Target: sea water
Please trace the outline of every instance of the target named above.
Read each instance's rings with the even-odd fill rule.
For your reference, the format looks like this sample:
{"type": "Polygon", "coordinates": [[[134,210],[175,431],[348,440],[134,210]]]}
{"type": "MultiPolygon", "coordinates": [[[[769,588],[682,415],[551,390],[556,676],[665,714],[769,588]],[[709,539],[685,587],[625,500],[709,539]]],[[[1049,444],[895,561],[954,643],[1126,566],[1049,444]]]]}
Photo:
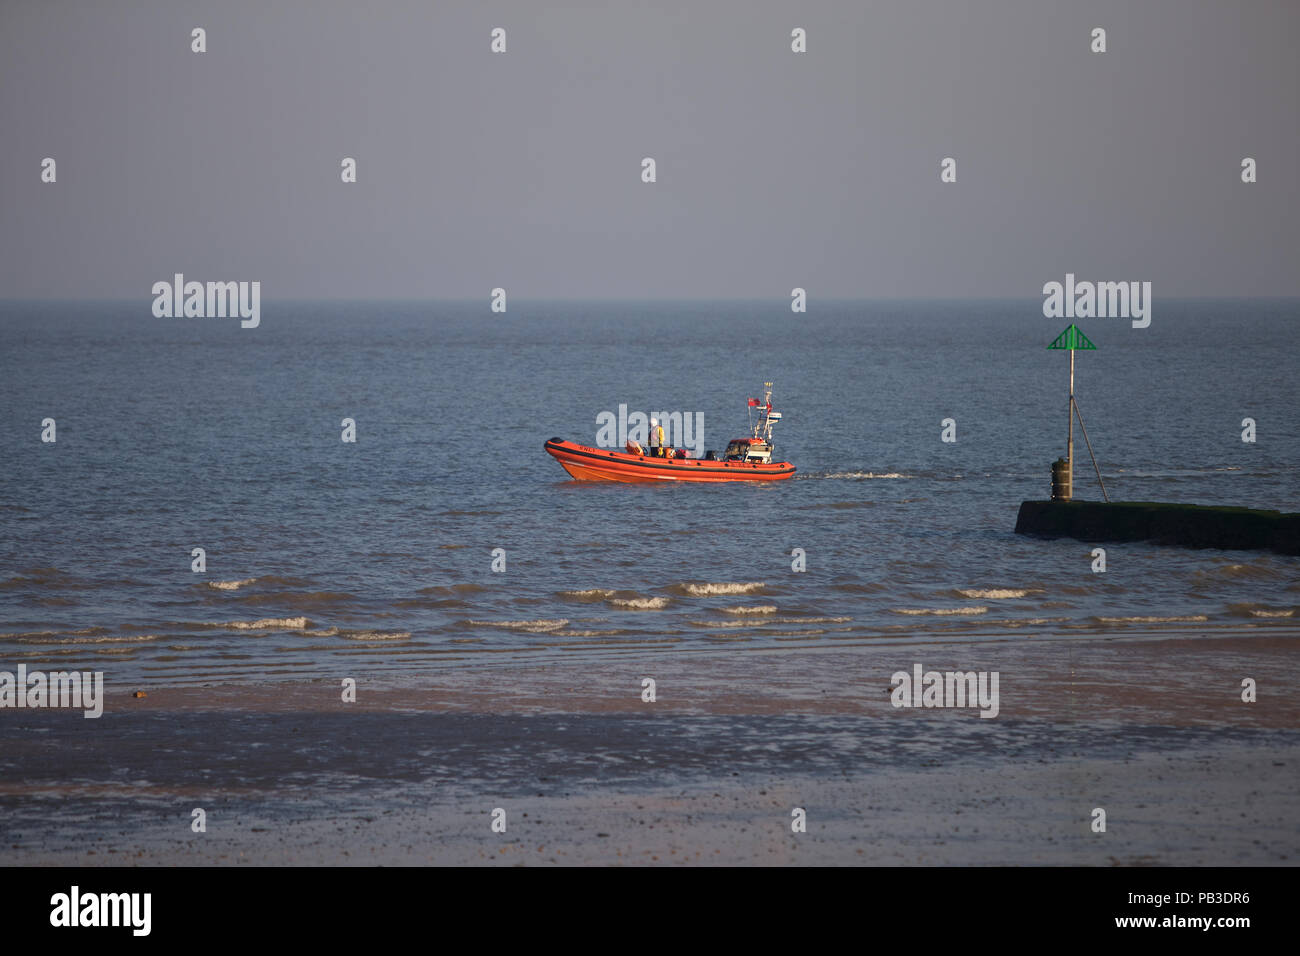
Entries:
{"type": "MultiPolygon", "coordinates": [[[[506,315],[478,303],[304,303],[264,299],[257,329],[225,319],[154,318],[147,301],[0,305],[0,665],[105,671],[113,681],[184,683],[330,676],[342,668],[392,682],[453,666],[517,666],[531,661],[828,647],[878,642],[1091,639],[1123,633],[1218,633],[1291,627],[1300,603],[1300,559],[1265,553],[1185,550],[1140,543],[1106,545],[1105,572],[1094,571],[1096,545],[1013,535],[1019,502],[1049,496],[1051,462],[1066,451],[1068,353],[1045,349],[1066,323],[1044,318],[1040,301],[817,303],[803,316],[781,302],[529,303],[514,298],[506,315]],[[574,483],[542,449],[552,435],[594,445],[601,415],[626,407],[698,413],[707,449],[747,434],[746,402],[773,381],[777,456],[799,467],[791,481],[715,485],[574,483]],[[356,442],[341,440],[351,418],[356,442]]],[[[1300,305],[1290,301],[1166,301],[1147,329],[1117,318],[1078,321],[1098,350],[1076,353],[1076,396],[1111,499],[1214,503],[1300,511],[1297,357],[1290,343],[1300,305]],[[1255,420],[1255,442],[1242,441],[1244,419],[1255,420]]],[[[1075,428],[1075,497],[1101,498],[1082,434],[1075,428]]]]}

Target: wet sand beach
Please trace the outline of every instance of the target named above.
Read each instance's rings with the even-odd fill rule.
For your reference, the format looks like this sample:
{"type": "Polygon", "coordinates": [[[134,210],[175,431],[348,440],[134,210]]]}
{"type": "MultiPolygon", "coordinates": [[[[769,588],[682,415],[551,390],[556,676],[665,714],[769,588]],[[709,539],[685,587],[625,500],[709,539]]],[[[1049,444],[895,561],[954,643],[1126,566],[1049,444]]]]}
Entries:
{"type": "Polygon", "coordinates": [[[368,684],[364,673],[340,675],[340,681],[135,688],[108,685],[104,717],[88,721],[77,711],[6,711],[0,757],[0,861],[6,864],[1293,864],[1300,854],[1300,701],[1291,689],[1300,643],[1290,629],[1202,637],[1128,634],[1113,640],[1007,640],[630,658],[593,662],[446,669],[368,684]],[[894,708],[890,675],[920,663],[925,670],[998,671],[998,716],[981,719],[978,709],[894,708]],[[355,703],[344,703],[340,689],[342,675],[358,681],[355,703]],[[1241,702],[1243,677],[1256,681],[1258,702],[1241,702]],[[792,833],[792,810],[808,813],[806,833],[792,833]],[[192,809],[206,811],[207,832],[191,831],[192,809]],[[1095,807],[1108,814],[1106,833],[1090,829],[1095,807]],[[657,700],[642,701],[642,678],[654,678],[657,700]],[[493,832],[493,810],[505,810],[506,832],[493,832]]]}

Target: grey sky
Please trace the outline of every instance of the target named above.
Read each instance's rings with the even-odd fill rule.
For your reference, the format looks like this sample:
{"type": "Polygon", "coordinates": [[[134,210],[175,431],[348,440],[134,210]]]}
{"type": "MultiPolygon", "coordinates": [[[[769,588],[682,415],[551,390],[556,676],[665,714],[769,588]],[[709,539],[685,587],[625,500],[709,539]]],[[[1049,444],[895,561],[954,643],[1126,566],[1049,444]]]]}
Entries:
{"type": "Polygon", "coordinates": [[[158,279],[261,280],[264,297],[478,298],[503,285],[512,298],[785,297],[798,285],[816,297],[1036,296],[1049,279],[1151,280],[1156,296],[1300,295],[1300,115],[1300,4],[1292,0],[1093,2],[766,2],[262,2],[72,2],[0,1],[0,297],[142,297],[158,279]],[[1089,53],[1090,29],[1107,28],[1108,53],[1089,53]],[[340,183],[342,157],[358,159],[359,183],[340,183]],[[489,30],[507,29],[508,53],[489,53],[489,30]],[[207,29],[208,53],[190,53],[190,28],[207,29]],[[658,183],[640,183],[640,159],[657,159],[658,183]],[[940,184],[939,161],[956,157],[957,183],[940,184]],[[808,53],[790,52],[791,28],[808,30],[808,53]],[[1240,182],[1242,157],[1258,160],[1258,183],[1240,182]],[[40,161],[56,158],[58,183],[40,182],[40,161]]]}

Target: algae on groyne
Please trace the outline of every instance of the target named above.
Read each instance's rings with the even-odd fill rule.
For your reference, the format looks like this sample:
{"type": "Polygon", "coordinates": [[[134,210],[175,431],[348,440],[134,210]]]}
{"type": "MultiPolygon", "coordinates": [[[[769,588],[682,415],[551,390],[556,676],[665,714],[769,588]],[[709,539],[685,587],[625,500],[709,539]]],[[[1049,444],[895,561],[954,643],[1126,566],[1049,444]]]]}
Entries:
{"type": "Polygon", "coordinates": [[[1199,548],[1266,550],[1288,555],[1300,555],[1300,514],[1242,508],[1154,502],[1115,502],[1055,501],[1023,501],[1015,528],[1016,533],[1053,537],[1068,537],[1091,542],[1121,542],[1147,540],[1157,544],[1199,548]]]}

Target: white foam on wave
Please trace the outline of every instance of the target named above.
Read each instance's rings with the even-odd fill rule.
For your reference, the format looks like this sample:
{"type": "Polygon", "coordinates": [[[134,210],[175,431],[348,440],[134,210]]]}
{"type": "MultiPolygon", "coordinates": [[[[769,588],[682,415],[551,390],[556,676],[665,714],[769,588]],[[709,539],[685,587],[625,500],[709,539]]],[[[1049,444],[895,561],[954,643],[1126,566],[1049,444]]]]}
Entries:
{"type": "Polygon", "coordinates": [[[959,615],[964,616],[972,616],[987,613],[989,609],[985,606],[965,606],[967,607],[930,609],[920,608],[896,608],[890,609],[892,613],[915,616],[922,615],[947,616],[959,615]]]}
{"type": "Polygon", "coordinates": [[[569,590],[558,592],[561,598],[586,602],[593,602],[603,600],[613,596],[616,592],[612,589],[602,588],[590,588],[592,589],[569,590]]]}
{"type": "Polygon", "coordinates": [[[206,586],[211,589],[226,591],[233,591],[255,582],[258,578],[250,578],[246,579],[225,581],[212,581],[206,582],[206,586]]]}
{"type": "Polygon", "coordinates": [[[1288,618],[1294,616],[1294,609],[1277,610],[1269,609],[1251,609],[1249,613],[1252,617],[1267,618],[1288,618]]]}
{"type": "Polygon", "coordinates": [[[558,630],[569,623],[569,619],[537,619],[535,620],[513,621],[492,621],[470,620],[466,623],[472,626],[479,626],[494,627],[511,630],[517,630],[534,633],[543,633],[558,630]]]}
{"type": "Polygon", "coordinates": [[[677,585],[676,589],[685,594],[691,596],[739,595],[756,593],[761,591],[766,587],[765,582],[684,582],[677,585]]]}
{"type": "Polygon", "coordinates": [[[1062,623],[1072,620],[1067,617],[1057,617],[1045,618],[1039,617],[1019,619],[1017,618],[990,620],[981,623],[989,625],[995,625],[1013,628],[1031,626],[1035,627],[1057,623],[1062,623]]]}
{"type": "Polygon", "coordinates": [[[615,608],[630,610],[658,610],[667,607],[670,603],[670,599],[663,596],[642,597],[623,599],[610,599],[608,603],[615,608]]]}
{"type": "Polygon", "coordinates": [[[158,635],[141,635],[119,636],[84,636],[62,637],[46,636],[17,638],[17,642],[26,644],[47,645],[74,645],[138,643],[157,640],[158,635]]]}
{"type": "Polygon", "coordinates": [[[1196,578],[1213,580],[1224,577],[1228,578],[1275,579],[1279,574],[1279,570],[1268,562],[1263,563],[1245,564],[1240,563],[1220,564],[1196,572],[1196,578]]]}
{"type": "Polygon", "coordinates": [[[759,605],[755,606],[736,606],[724,608],[723,612],[728,614],[739,615],[764,615],[777,613],[778,608],[774,605],[759,605]]]}
{"type": "Polygon", "coordinates": [[[410,639],[411,632],[388,632],[364,630],[349,631],[344,629],[339,635],[349,640],[364,641],[389,641],[410,639]]]}
{"type": "Polygon", "coordinates": [[[750,620],[743,618],[732,620],[691,621],[693,626],[717,629],[756,627],[765,627],[778,624],[809,624],[832,623],[849,623],[853,618],[846,616],[839,617],[765,617],[760,620],[750,620]]]}
{"type": "Polygon", "coordinates": [[[991,600],[1022,598],[1031,594],[1044,593],[1044,589],[1036,588],[989,588],[985,589],[958,589],[957,593],[965,598],[991,600]]]}
{"type": "Polygon", "coordinates": [[[310,621],[305,617],[294,617],[290,618],[269,618],[252,621],[237,621],[212,624],[208,626],[233,628],[240,630],[306,630],[310,625],[310,621]]]}
{"type": "Polygon", "coordinates": [[[369,641],[402,640],[412,637],[410,632],[387,632],[364,629],[354,630],[335,627],[310,630],[305,632],[308,636],[317,637],[341,637],[352,640],[369,641]]]}
{"type": "Polygon", "coordinates": [[[1195,623],[1208,621],[1207,615],[1188,615],[1186,616],[1134,616],[1098,617],[1097,620],[1103,623],[1195,623]]]}

